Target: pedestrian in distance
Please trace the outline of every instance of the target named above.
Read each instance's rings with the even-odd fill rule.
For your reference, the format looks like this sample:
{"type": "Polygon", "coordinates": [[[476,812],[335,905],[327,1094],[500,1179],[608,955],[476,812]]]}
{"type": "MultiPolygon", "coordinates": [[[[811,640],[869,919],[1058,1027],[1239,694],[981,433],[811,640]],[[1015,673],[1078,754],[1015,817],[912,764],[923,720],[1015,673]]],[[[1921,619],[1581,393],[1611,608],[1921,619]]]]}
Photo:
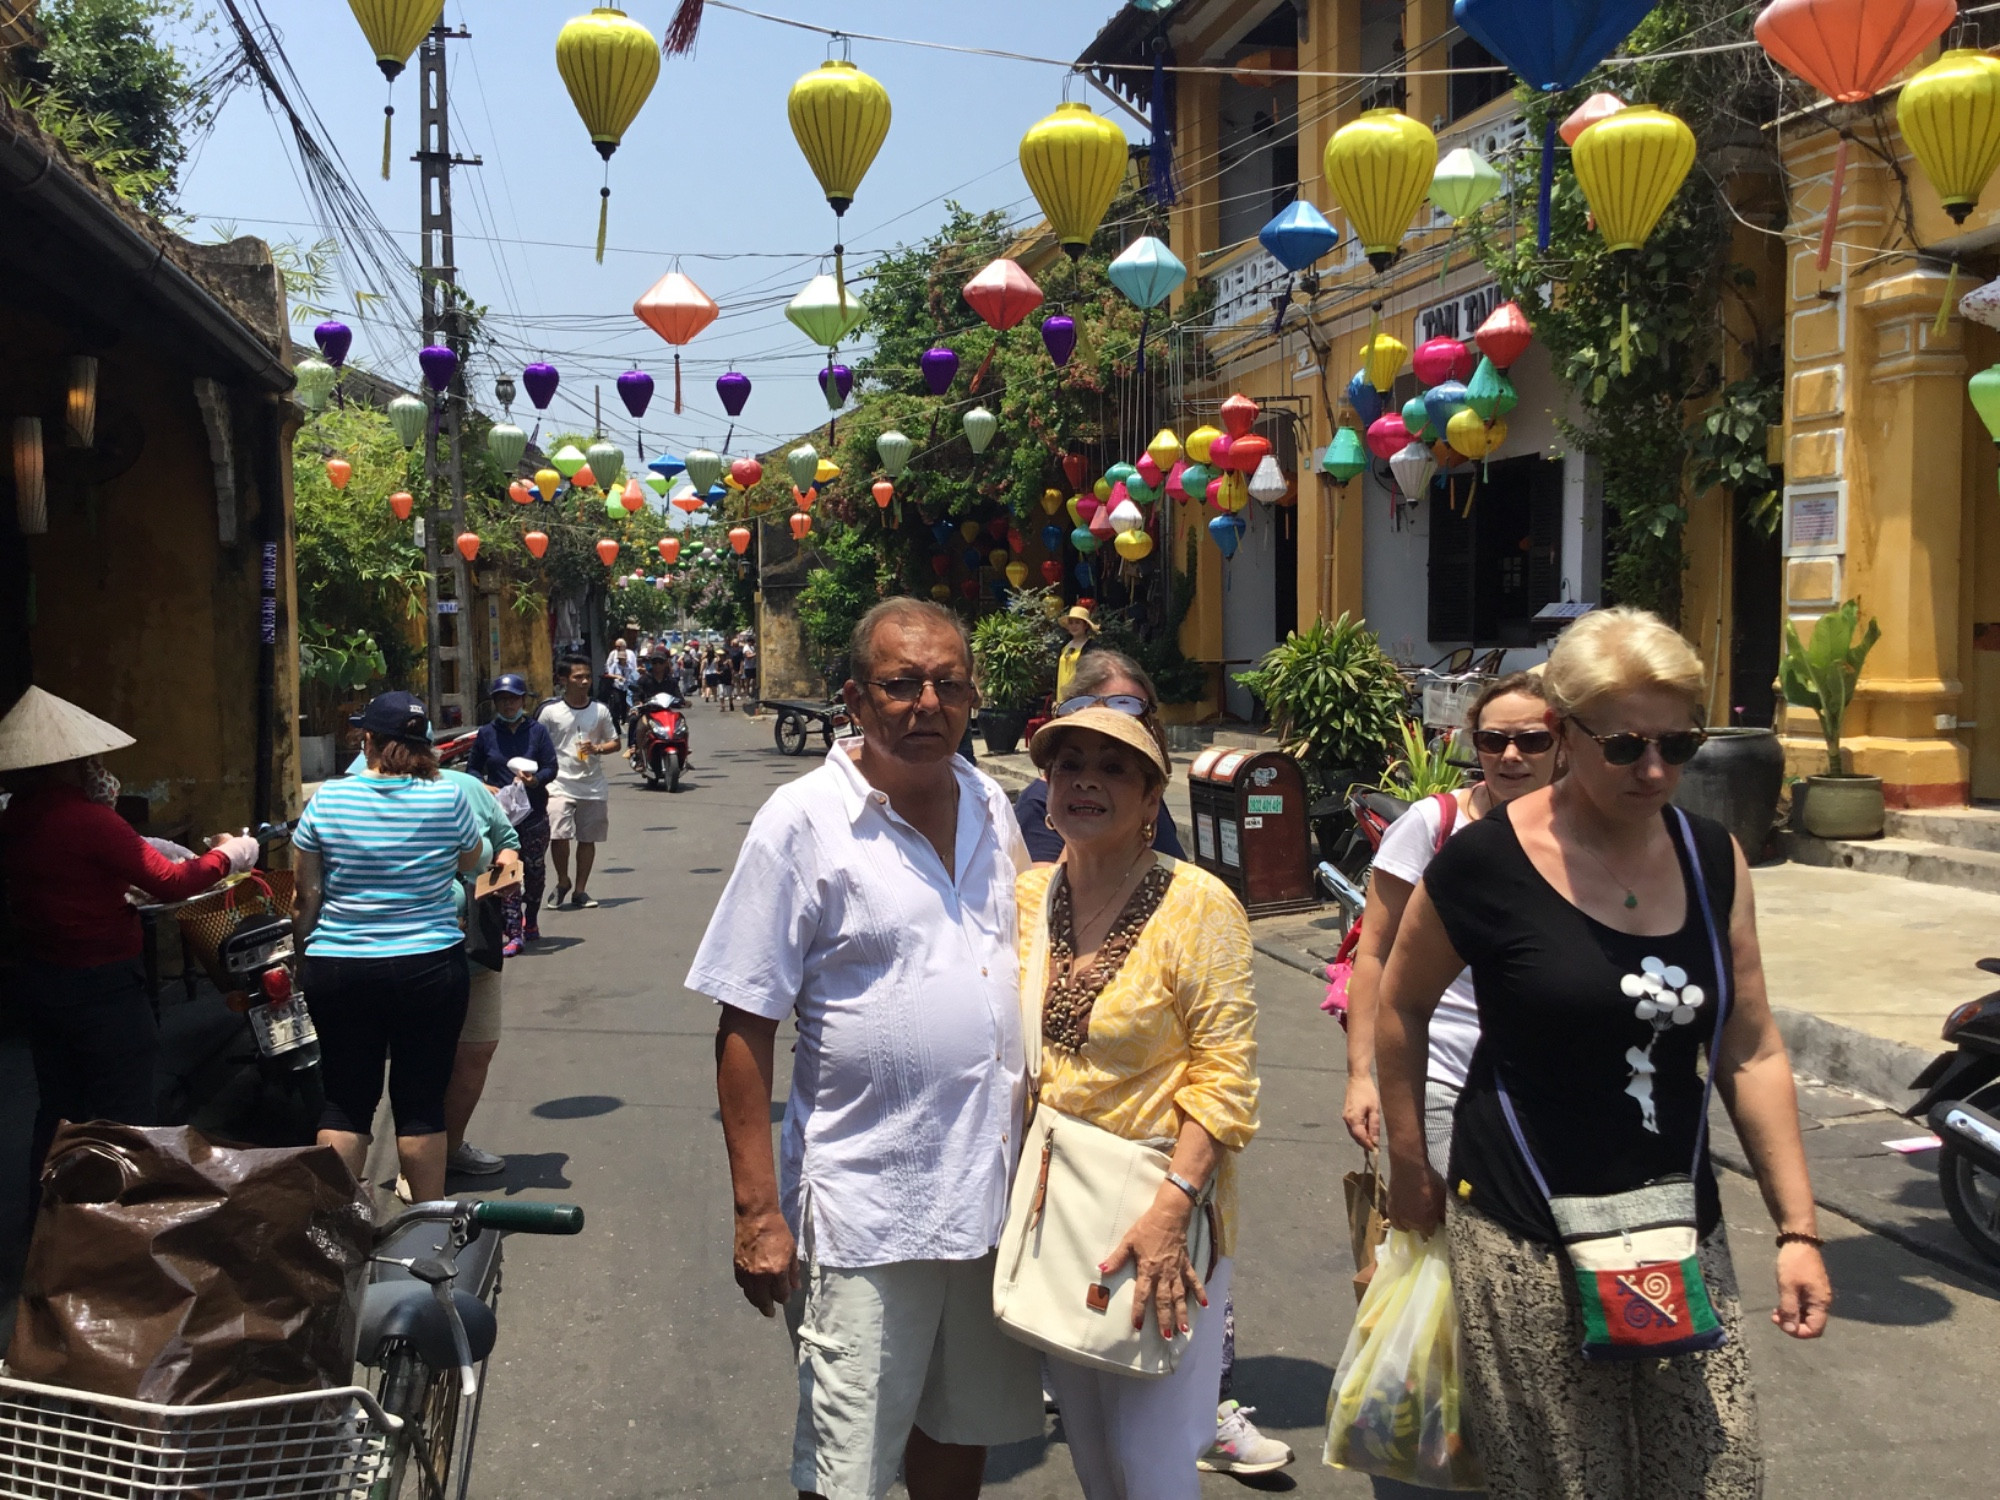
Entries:
{"type": "Polygon", "coordinates": [[[1243,907],[1219,879],[1154,850],[1157,819],[1171,765],[1154,728],[1143,717],[1095,703],[1047,721],[1030,742],[1030,756],[1047,777],[1049,821],[1065,844],[1058,864],[1031,868],[1017,881],[1024,986],[1045,975],[1040,1001],[1039,1107],[1131,1140],[1173,1142],[1170,1168],[1153,1201],[1103,1254],[1102,1274],[1135,1267],[1130,1304],[1115,1300],[1105,1313],[1156,1328],[1163,1341],[1189,1336],[1171,1375],[1150,1379],[1049,1356],[1044,1367],[1081,1486],[1088,1500],[1193,1500],[1200,1492],[1198,1461],[1217,1441],[1216,1407],[1236,1231],[1235,1157],[1256,1133],[1258,1091],[1250,935],[1243,907]],[[1208,1214],[1214,1245],[1209,1265],[1195,1266],[1187,1252],[1190,1222],[1208,1214]]]}
{"type": "Polygon", "coordinates": [[[901,1468],[917,1500],[970,1500],[979,1494],[987,1446],[1038,1437],[1044,1425],[1036,1354],[998,1332],[992,1306],[995,1254],[1020,1134],[1025,1062],[1017,971],[1014,878],[1029,862],[1003,791],[953,753],[977,700],[967,632],[954,614],[930,602],[897,596],[871,608],[855,629],[843,695],[863,734],[834,744],[820,768],[776,791],[757,814],[686,982],[719,1002],[718,1092],[736,1205],[733,1271],[745,1297],[768,1317],[783,1308],[797,1357],[798,1411],[791,1482],[803,1497],[880,1500],[901,1468]],[[799,1032],[776,1172],[769,1117],[777,1027],[794,1018],[799,1032]]]}
{"type": "Polygon", "coordinates": [[[528,814],[516,825],[523,876],[521,884],[505,894],[506,941],[505,956],[516,956],[523,944],[540,941],[539,914],[545,890],[547,855],[550,841],[549,800],[558,769],[555,745],[546,726],[526,713],[527,682],[520,674],[506,673],[494,681],[490,694],[495,716],[480,728],[466,761],[468,771],[493,789],[519,783],[528,799],[528,814]],[[533,761],[533,770],[513,764],[533,761]]]}
{"type": "Polygon", "coordinates": [[[556,782],[549,798],[550,852],[556,875],[555,907],[595,908],[600,904],[587,892],[597,846],[609,838],[609,785],[604,758],[620,750],[621,741],[610,711],[590,698],[590,659],[580,656],[566,657],[559,666],[561,699],[544,707],[538,719],[553,740],[557,762],[556,782]],[[576,859],[574,897],[571,893],[570,851],[574,844],[576,859]]]}
{"type": "Polygon", "coordinates": [[[105,1119],[136,1125],[154,1124],[159,1026],[146,990],[141,919],[125,895],[135,886],[157,900],[186,900],[255,865],[259,845],[250,837],[218,835],[200,857],[176,863],[154,849],[115,811],[111,801],[94,800],[89,787],[104,776],[98,756],[136,743],[129,734],[54,695],[30,686],[0,722],[0,771],[11,799],[0,819],[0,865],[20,953],[9,990],[28,1033],[38,1092],[31,1161],[37,1174],[59,1121],[105,1119]]]}
{"type": "Polygon", "coordinates": [[[701,668],[704,700],[712,703],[717,701],[720,682],[720,669],[717,652],[713,644],[703,647],[701,668]]]}
{"type": "Polygon", "coordinates": [[[446,1154],[445,1099],[466,1014],[469,980],[454,877],[482,869],[480,827],[463,789],[440,775],[426,708],[413,694],[388,691],[349,722],[362,733],[363,771],[327,782],[307,805],[295,829],[297,900],[294,928],[304,955],[300,978],[320,1041],[325,1100],[317,1140],[334,1147],[358,1178],[362,1172],[386,1065],[400,1164],[414,1202],[443,1196],[446,1154]]]}
{"type": "Polygon", "coordinates": [[[1468,1421],[1492,1494],[1502,1500],[1746,1500],[1762,1492],[1761,1460],[1739,1296],[1705,1138],[1710,1087],[1721,1095],[1777,1227],[1775,1324],[1792,1338],[1818,1338],[1831,1304],[1788,1057],[1765,994],[1748,863],[1723,826],[1670,806],[1682,767],[1701,746],[1702,665],[1690,646],[1657,616],[1622,606],[1585,615],[1558,640],[1542,676],[1565,773],[1551,785],[1495,807],[1434,855],[1407,903],[1383,980],[1376,1054],[1390,1167],[1389,1216],[1400,1228],[1447,1232],[1468,1421]],[[1423,1123],[1429,1025],[1442,993],[1469,965],[1481,1029],[1456,1109],[1447,1174],[1431,1166],[1423,1123]]]}
{"type": "Polygon", "coordinates": [[[718,651],[716,660],[718,683],[718,691],[723,711],[733,711],[735,702],[735,690],[737,665],[733,650],[718,651]]]}
{"type": "Polygon", "coordinates": [[[1073,682],[1082,657],[1095,646],[1098,627],[1090,611],[1081,605],[1072,607],[1063,617],[1062,624],[1070,639],[1061,649],[1058,659],[1054,700],[1058,704],[1067,700],[1077,692],[1073,682]]]}

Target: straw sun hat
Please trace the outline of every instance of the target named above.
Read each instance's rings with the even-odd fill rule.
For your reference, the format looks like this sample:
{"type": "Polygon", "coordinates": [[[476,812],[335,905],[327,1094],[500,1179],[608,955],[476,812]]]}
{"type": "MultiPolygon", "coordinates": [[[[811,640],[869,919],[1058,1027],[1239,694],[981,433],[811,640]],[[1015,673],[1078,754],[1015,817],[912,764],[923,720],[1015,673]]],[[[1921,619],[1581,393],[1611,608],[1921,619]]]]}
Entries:
{"type": "Polygon", "coordinates": [[[136,744],[134,737],[78,707],[39,688],[30,685],[0,723],[0,771],[20,770],[75,760],[136,744]]]}
{"type": "Polygon", "coordinates": [[[1172,773],[1164,752],[1152,733],[1138,717],[1102,706],[1093,706],[1051,719],[1038,729],[1029,745],[1029,756],[1038,769],[1045,769],[1053,756],[1058,736],[1067,731],[1082,730],[1101,734],[1144,754],[1164,780],[1171,781],[1172,773]]]}

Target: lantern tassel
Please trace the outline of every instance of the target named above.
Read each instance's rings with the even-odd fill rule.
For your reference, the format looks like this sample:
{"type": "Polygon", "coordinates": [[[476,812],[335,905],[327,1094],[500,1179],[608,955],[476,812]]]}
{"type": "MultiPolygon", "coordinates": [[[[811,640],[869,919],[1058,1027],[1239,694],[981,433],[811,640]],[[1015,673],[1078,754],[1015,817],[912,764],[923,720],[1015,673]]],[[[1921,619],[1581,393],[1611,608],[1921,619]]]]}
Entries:
{"type": "Polygon", "coordinates": [[[1539,252],[1546,253],[1549,247],[1551,235],[1551,210],[1557,131],[1557,121],[1552,107],[1545,119],[1541,153],[1537,218],[1537,247],[1539,252]]]}
{"type": "Polygon", "coordinates": [[[608,205],[610,190],[607,184],[600,189],[600,213],[597,230],[595,253],[596,263],[602,265],[604,258],[608,224],[608,205]]]}
{"type": "Polygon", "coordinates": [[[1619,343],[1621,375],[1630,376],[1632,364],[1631,351],[1631,326],[1629,302],[1621,302],[1619,343]]]}
{"type": "Polygon", "coordinates": [[[664,35],[661,52],[668,57],[689,53],[693,48],[703,16],[704,0],[682,0],[664,35]]]}
{"type": "Polygon", "coordinates": [[[1959,272],[1958,262],[1955,258],[1950,265],[1947,282],[1936,317],[1931,330],[1931,338],[1935,341],[1943,338],[1946,332],[1949,316],[1953,305],[1956,285],[1959,272]]]}
{"type": "Polygon", "coordinates": [[[388,87],[388,102],[385,103],[383,145],[381,176],[385,182],[391,179],[392,124],[394,112],[393,99],[393,80],[388,87]]]}
{"type": "Polygon", "coordinates": [[[725,453],[729,450],[733,443],[733,436],[734,428],[732,422],[728,429],[723,448],[725,453]]]}
{"type": "Polygon", "coordinates": [[[1165,67],[1168,53],[1162,36],[1154,44],[1149,111],[1153,131],[1148,154],[1150,198],[1157,207],[1175,204],[1178,195],[1173,166],[1171,135],[1172,110],[1167,95],[1168,87],[1165,67]]]}
{"type": "Polygon", "coordinates": [[[674,372],[675,378],[674,401],[674,410],[677,416],[683,412],[683,402],[681,364],[679,353],[677,348],[674,354],[674,372]]]}
{"type": "Polygon", "coordinates": [[[1816,259],[1816,269],[1824,273],[1828,268],[1837,229],[1847,161],[1849,140],[1846,133],[1842,131],[1838,139],[1831,180],[1829,202],[1816,259]]]}
{"type": "Polygon", "coordinates": [[[981,363],[975,372],[969,384],[969,393],[976,395],[990,367],[997,344],[997,334],[995,339],[990,343],[981,363]]]}
{"type": "Polygon", "coordinates": [[[1142,313],[1142,321],[1137,352],[1135,378],[1137,382],[1143,383],[1145,376],[1145,346],[1149,331],[1150,307],[1142,313]]]}

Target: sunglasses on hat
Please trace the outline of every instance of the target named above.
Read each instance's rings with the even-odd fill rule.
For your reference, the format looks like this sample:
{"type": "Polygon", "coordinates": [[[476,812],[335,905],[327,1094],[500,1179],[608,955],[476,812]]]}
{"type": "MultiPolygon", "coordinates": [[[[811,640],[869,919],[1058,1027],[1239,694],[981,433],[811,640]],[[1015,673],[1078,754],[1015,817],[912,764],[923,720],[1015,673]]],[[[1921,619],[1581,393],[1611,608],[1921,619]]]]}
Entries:
{"type": "Polygon", "coordinates": [[[1145,698],[1136,695],[1114,694],[1110,695],[1084,695],[1074,696],[1057,705],[1053,717],[1061,717],[1095,705],[1136,717],[1144,717],[1153,711],[1145,698]]]}

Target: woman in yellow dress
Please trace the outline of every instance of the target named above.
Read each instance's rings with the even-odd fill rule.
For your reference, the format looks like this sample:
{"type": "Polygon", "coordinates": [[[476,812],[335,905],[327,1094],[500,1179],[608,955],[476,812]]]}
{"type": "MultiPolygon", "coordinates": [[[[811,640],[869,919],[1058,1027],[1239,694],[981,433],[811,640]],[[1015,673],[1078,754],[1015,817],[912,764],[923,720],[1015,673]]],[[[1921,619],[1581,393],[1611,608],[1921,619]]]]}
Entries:
{"type": "Polygon", "coordinates": [[[1249,932],[1243,908],[1223,883],[1193,866],[1153,852],[1152,838],[1169,767],[1157,735],[1141,717],[1094,705],[1052,720],[1035,734],[1029,754],[1049,779],[1049,820],[1066,844],[1060,863],[1026,870],[1016,885],[1025,955],[1034,951],[1046,914],[1047,980],[1042,1002],[1041,1103],[1127,1139],[1172,1141],[1172,1166],[1154,1201],[1103,1259],[1105,1273],[1136,1265],[1130,1316],[1136,1329],[1150,1316],[1166,1339],[1193,1330],[1174,1374],[1160,1379],[1121,1376],[1050,1357],[1044,1379],[1058,1403],[1081,1486],[1089,1499],[1193,1500],[1200,1493],[1196,1460],[1216,1438],[1215,1408],[1235,1227],[1234,1158],[1255,1133],[1258,1090],[1249,932]],[[1186,1251],[1188,1225],[1211,1198],[1216,1211],[1214,1268],[1193,1266],[1186,1251]]]}
{"type": "Polygon", "coordinates": [[[1054,704],[1060,705],[1072,695],[1070,691],[1079,660],[1091,645],[1098,628],[1089,610],[1080,605],[1071,608],[1061,622],[1071,638],[1059,654],[1054,704]]]}

